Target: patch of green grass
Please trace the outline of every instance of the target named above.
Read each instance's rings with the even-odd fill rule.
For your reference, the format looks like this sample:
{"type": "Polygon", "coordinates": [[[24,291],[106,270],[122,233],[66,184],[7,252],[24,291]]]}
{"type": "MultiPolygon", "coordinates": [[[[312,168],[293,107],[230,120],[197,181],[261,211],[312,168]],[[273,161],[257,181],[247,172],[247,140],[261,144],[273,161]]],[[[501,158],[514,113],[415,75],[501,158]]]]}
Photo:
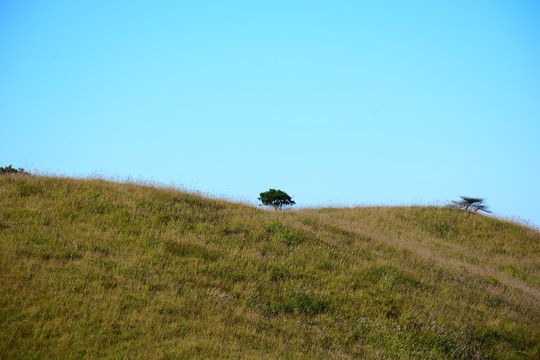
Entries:
{"type": "Polygon", "coordinates": [[[295,246],[303,243],[308,240],[308,236],[300,230],[291,229],[288,225],[278,222],[266,224],[263,226],[270,235],[271,240],[280,243],[290,246],[295,246]]]}
{"type": "Polygon", "coordinates": [[[520,279],[525,280],[525,275],[522,270],[520,270],[510,265],[499,265],[498,267],[499,269],[508,273],[515,277],[520,279]]]}
{"type": "Polygon", "coordinates": [[[165,251],[173,255],[183,257],[193,257],[200,258],[205,260],[212,261],[218,259],[219,253],[210,250],[200,245],[194,244],[185,243],[174,241],[167,241],[164,245],[165,251]]]}
{"type": "Polygon", "coordinates": [[[303,291],[296,289],[288,289],[284,290],[279,290],[271,294],[269,307],[273,314],[290,313],[296,314],[313,315],[327,311],[327,307],[326,303],[309,292],[303,291]]]}

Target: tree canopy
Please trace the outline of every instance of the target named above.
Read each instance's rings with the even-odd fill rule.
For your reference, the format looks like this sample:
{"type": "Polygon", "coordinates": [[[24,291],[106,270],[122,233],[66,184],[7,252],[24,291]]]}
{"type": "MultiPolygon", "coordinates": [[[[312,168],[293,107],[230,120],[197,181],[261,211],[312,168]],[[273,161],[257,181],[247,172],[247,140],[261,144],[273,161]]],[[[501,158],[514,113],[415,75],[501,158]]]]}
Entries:
{"type": "Polygon", "coordinates": [[[260,193],[260,197],[257,199],[264,205],[268,206],[272,206],[277,209],[281,210],[283,206],[291,206],[295,204],[295,203],[288,194],[281,190],[269,189],[268,191],[260,193]]]}

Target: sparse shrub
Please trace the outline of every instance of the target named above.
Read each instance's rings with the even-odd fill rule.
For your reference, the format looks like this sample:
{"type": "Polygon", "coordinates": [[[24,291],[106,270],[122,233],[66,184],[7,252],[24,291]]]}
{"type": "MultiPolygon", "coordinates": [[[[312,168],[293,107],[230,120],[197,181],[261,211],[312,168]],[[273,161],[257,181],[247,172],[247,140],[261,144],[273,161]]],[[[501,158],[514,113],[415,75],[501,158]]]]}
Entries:
{"type": "Polygon", "coordinates": [[[19,168],[17,169],[12,167],[11,163],[9,166],[4,167],[0,167],[0,174],[6,174],[15,173],[28,174],[23,168],[19,168]]]}

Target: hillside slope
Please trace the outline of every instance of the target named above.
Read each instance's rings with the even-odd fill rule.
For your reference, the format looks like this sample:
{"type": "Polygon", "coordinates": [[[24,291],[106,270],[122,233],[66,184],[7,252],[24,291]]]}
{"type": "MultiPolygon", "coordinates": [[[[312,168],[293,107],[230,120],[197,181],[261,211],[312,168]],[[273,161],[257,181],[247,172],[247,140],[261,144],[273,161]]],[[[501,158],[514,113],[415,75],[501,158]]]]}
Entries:
{"type": "Polygon", "coordinates": [[[270,211],[167,189],[94,180],[81,180],[5,174],[0,179],[0,358],[11,359],[181,359],[188,358],[269,359],[414,359],[540,359],[540,232],[518,224],[450,208],[429,207],[310,209],[282,212],[270,211]]]}

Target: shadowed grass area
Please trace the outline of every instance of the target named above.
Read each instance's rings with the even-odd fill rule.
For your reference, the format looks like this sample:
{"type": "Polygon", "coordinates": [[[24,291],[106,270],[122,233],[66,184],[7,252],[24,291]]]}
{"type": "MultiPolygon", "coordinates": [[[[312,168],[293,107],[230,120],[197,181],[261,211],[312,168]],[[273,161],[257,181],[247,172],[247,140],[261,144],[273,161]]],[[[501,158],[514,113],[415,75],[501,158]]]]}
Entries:
{"type": "Polygon", "coordinates": [[[183,358],[279,359],[381,359],[535,359],[540,357],[540,232],[523,225],[451,208],[429,207],[379,207],[307,209],[286,212],[270,211],[167,189],[94,180],[81,180],[12,174],[0,176],[0,357],[9,359],[78,358],[178,359],[183,358]]]}

